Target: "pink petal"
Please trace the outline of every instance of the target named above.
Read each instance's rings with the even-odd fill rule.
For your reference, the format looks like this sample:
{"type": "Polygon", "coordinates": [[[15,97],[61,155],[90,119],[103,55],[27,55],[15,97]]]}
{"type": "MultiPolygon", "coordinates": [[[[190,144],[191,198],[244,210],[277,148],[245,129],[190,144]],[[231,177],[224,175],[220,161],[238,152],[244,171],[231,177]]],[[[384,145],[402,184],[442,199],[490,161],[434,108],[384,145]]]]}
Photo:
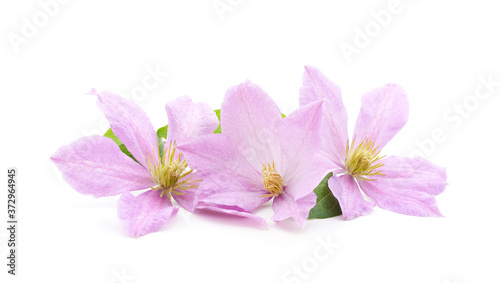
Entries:
{"type": "Polygon", "coordinates": [[[275,126],[282,118],[280,110],[271,98],[258,86],[247,80],[246,82],[237,86],[230,88],[227,92],[221,107],[221,129],[223,134],[229,136],[234,143],[240,148],[250,164],[257,170],[260,171],[264,164],[275,162],[279,168],[281,158],[278,143],[275,132],[275,126]]]}
{"type": "MultiPolygon", "coordinates": [[[[179,190],[178,192],[183,194],[180,194],[172,193],[172,196],[179,205],[185,209],[191,212],[193,212],[195,208],[196,195],[197,191],[197,187],[186,190],[179,190]]],[[[199,173],[195,171],[189,174],[180,180],[181,181],[187,180],[188,179],[191,181],[202,180],[202,179],[199,173]]],[[[196,183],[193,183],[193,185],[200,184],[202,183],[200,182],[196,183]]]]}
{"type": "Polygon", "coordinates": [[[325,106],[323,125],[321,132],[321,149],[329,160],[335,164],[337,168],[344,168],[344,164],[346,156],[346,145],[348,140],[347,125],[347,119],[344,121],[339,121],[339,117],[336,117],[336,113],[332,106],[330,102],[326,102],[324,108],[325,106]]]}
{"type": "Polygon", "coordinates": [[[442,216],[437,206],[435,198],[431,195],[424,192],[408,189],[396,187],[391,187],[377,181],[361,181],[360,186],[364,192],[375,200],[377,205],[381,208],[406,215],[421,216],[442,216]]]}
{"type": "Polygon", "coordinates": [[[176,99],[169,101],[166,105],[166,110],[168,117],[168,125],[169,123],[168,131],[167,142],[174,141],[178,144],[186,142],[200,135],[212,134],[217,129],[219,122],[215,113],[206,103],[193,103],[191,99],[185,95],[176,99]]]}
{"type": "Polygon", "coordinates": [[[229,206],[218,205],[213,203],[207,202],[202,202],[195,208],[202,210],[208,210],[223,213],[247,218],[254,221],[259,225],[267,229],[267,225],[264,219],[253,214],[238,207],[234,206],[233,207],[229,206]]]}
{"type": "Polygon", "coordinates": [[[309,211],[315,206],[317,197],[315,193],[313,192],[300,199],[296,200],[290,195],[285,192],[274,198],[273,203],[274,216],[272,218],[273,221],[278,222],[291,217],[303,228],[309,215],[309,211]]]}
{"type": "Polygon", "coordinates": [[[191,168],[198,170],[203,179],[206,175],[219,173],[239,175],[244,178],[249,182],[256,184],[261,183],[261,171],[253,168],[248,162],[241,152],[228,136],[220,134],[209,135],[201,136],[191,141],[178,146],[177,149],[183,152],[183,156],[191,168]]]}
{"type": "Polygon", "coordinates": [[[171,216],[176,214],[178,210],[178,207],[173,207],[167,196],[161,197],[160,196],[161,191],[149,190],[135,197],[130,193],[126,193],[121,196],[118,203],[118,215],[124,224],[129,234],[136,237],[142,236],[152,232],[158,231],[171,216]]]}
{"type": "Polygon", "coordinates": [[[406,123],[408,119],[409,111],[409,105],[407,96],[405,92],[400,86],[392,84],[388,84],[365,94],[362,99],[362,105],[355,128],[354,135],[357,144],[361,143],[364,138],[372,139],[381,150],[392,138],[395,134],[399,132],[406,123]]]}
{"type": "Polygon", "coordinates": [[[270,197],[261,197],[264,195],[269,193],[263,189],[262,183],[257,186],[246,181],[243,176],[224,174],[212,174],[205,177],[198,188],[197,200],[227,206],[237,206],[246,211],[251,211],[270,200],[270,197]]]}
{"type": "Polygon", "coordinates": [[[193,212],[195,208],[195,202],[197,189],[195,188],[191,188],[193,189],[183,190],[181,195],[173,193],[172,196],[179,205],[185,209],[191,212],[193,212]]]}
{"type": "Polygon", "coordinates": [[[146,169],[121,152],[119,148],[111,139],[101,136],[90,136],[79,139],[68,145],[62,146],[52,155],[51,159],[62,173],[64,180],[69,184],[77,191],[83,194],[88,194],[98,197],[117,195],[128,191],[144,189],[155,184],[151,179],[146,169]]]}
{"type": "Polygon", "coordinates": [[[338,199],[342,212],[342,214],[345,220],[349,220],[354,218],[368,214],[372,211],[375,204],[371,202],[366,201],[361,193],[356,180],[352,176],[348,175],[343,175],[337,178],[334,174],[328,181],[328,185],[334,196],[338,199]]]}
{"type": "Polygon", "coordinates": [[[295,111],[278,123],[276,131],[280,142],[282,159],[281,164],[281,169],[277,169],[282,176],[286,184],[285,188],[286,192],[296,200],[304,197],[312,192],[321,181],[327,173],[331,171],[334,166],[327,158],[320,154],[321,139],[320,138],[321,122],[323,111],[324,101],[317,101],[302,107],[295,111]]]}
{"type": "Polygon", "coordinates": [[[157,160],[158,153],[158,149],[156,132],[145,112],[132,102],[122,97],[112,93],[106,91],[99,93],[92,92],[99,97],[97,104],[106,117],[110,124],[112,131],[125,146],[138,162],[145,166],[146,162],[148,156],[157,160]],[[153,150],[157,151],[154,154],[153,150]]]}
{"type": "Polygon", "coordinates": [[[303,78],[303,85],[300,91],[300,105],[303,106],[312,102],[326,99],[329,103],[325,107],[327,108],[325,112],[324,127],[322,131],[322,149],[326,154],[337,166],[342,167],[345,157],[345,149],[348,138],[348,133],[347,126],[348,116],[342,100],[340,88],[326,77],[324,74],[314,67],[306,66],[303,78]]]}
{"type": "Polygon", "coordinates": [[[198,188],[198,194],[197,198],[201,201],[206,201],[221,205],[230,206],[237,206],[247,211],[251,211],[263,203],[269,200],[269,198],[262,198],[268,192],[264,190],[261,176],[261,172],[253,168],[247,161],[241,152],[237,149],[235,144],[231,142],[230,138],[222,134],[201,136],[194,140],[179,146],[178,149],[182,151],[190,167],[196,168],[198,172],[203,180],[198,188]]]}
{"type": "Polygon", "coordinates": [[[446,169],[435,165],[429,161],[421,157],[411,158],[391,156],[382,160],[383,165],[382,172],[386,176],[377,176],[377,184],[381,184],[388,187],[405,189],[424,192],[433,195],[437,195],[444,191],[444,190],[447,185],[447,181],[446,169]]]}
{"type": "Polygon", "coordinates": [[[305,66],[305,71],[302,79],[303,85],[300,90],[299,94],[299,98],[300,106],[303,106],[312,102],[323,100],[328,100],[333,103],[337,106],[339,111],[338,115],[342,116],[347,120],[347,114],[342,102],[341,91],[340,87],[327,78],[320,70],[315,67],[311,66],[305,66]]]}

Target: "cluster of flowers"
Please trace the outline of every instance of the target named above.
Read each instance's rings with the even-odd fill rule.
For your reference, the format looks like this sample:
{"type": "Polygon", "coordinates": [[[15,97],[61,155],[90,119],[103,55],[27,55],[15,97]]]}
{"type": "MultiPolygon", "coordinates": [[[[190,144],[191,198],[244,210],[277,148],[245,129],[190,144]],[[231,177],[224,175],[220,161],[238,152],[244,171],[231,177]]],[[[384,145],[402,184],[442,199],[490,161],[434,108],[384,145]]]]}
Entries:
{"type": "Polygon", "coordinates": [[[380,155],[380,151],[407,122],[409,109],[407,96],[399,85],[386,85],[364,94],[353,137],[349,140],[347,128],[347,113],[341,97],[340,88],[315,68],[306,66],[300,91],[300,108],[284,118],[276,104],[260,87],[249,81],[228,89],[220,109],[220,131],[218,115],[205,103],[194,103],[186,96],[167,102],[168,132],[166,139],[159,138],[146,114],[132,102],[109,92],[91,92],[98,97],[97,105],[109,121],[114,139],[103,136],[87,136],[58,149],[51,158],[61,172],[66,182],[79,192],[97,197],[121,195],[118,204],[118,215],[131,235],[138,236],[157,231],[179,208],[172,205],[172,198],[182,207],[191,212],[197,209],[211,210],[250,218],[265,226],[265,220],[251,213],[254,209],[273,199],[274,222],[291,218],[303,227],[317,200],[314,190],[327,174],[331,175],[326,184],[338,201],[344,219],[350,219],[370,213],[375,205],[399,213],[418,216],[441,216],[434,196],[440,194],[447,186],[445,170],[422,158],[386,157],[380,155]],[[135,197],[131,192],[136,190],[146,190],[135,197]]]}

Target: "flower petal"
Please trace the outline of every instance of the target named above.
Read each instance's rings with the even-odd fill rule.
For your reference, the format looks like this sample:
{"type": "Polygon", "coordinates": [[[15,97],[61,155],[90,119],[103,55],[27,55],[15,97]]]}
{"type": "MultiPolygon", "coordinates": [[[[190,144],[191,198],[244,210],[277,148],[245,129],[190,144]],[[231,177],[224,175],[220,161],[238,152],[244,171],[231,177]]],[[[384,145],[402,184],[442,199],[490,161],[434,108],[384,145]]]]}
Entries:
{"type": "Polygon", "coordinates": [[[388,84],[365,94],[362,99],[362,104],[355,128],[354,135],[357,144],[361,143],[364,138],[372,139],[376,144],[381,149],[392,139],[394,135],[398,133],[407,122],[409,114],[409,105],[407,96],[404,90],[400,86],[392,84],[388,84]]]}
{"type": "Polygon", "coordinates": [[[438,208],[434,196],[421,191],[387,186],[387,184],[381,183],[377,181],[360,181],[360,186],[364,192],[375,200],[377,205],[381,208],[406,215],[421,216],[429,217],[430,216],[442,216],[438,208]]]}
{"type": "Polygon", "coordinates": [[[301,107],[312,102],[323,100],[328,100],[333,103],[337,106],[339,111],[337,114],[347,119],[347,114],[344,106],[342,100],[340,87],[327,78],[320,70],[315,67],[311,66],[304,66],[305,70],[302,79],[303,85],[300,90],[299,95],[299,101],[301,107]]]}
{"type": "Polygon", "coordinates": [[[437,195],[443,192],[447,185],[447,181],[446,169],[438,166],[421,157],[413,158],[391,156],[382,160],[383,165],[382,172],[385,176],[376,176],[377,184],[382,184],[388,187],[405,189],[424,192],[433,195],[437,195]]]}
{"type": "Polygon", "coordinates": [[[223,173],[242,177],[248,181],[257,184],[261,182],[260,172],[251,166],[237,147],[227,135],[220,134],[209,135],[201,136],[191,141],[178,146],[176,148],[182,152],[184,157],[191,168],[198,170],[202,178],[215,173],[223,173]]]}
{"type": "Polygon", "coordinates": [[[277,222],[281,221],[290,217],[294,219],[301,227],[304,227],[307,219],[309,215],[309,211],[315,206],[317,197],[315,193],[313,192],[300,199],[296,200],[290,195],[285,192],[274,198],[273,203],[273,209],[275,213],[272,218],[273,221],[277,222]]]}
{"type": "Polygon", "coordinates": [[[97,105],[104,114],[109,122],[113,132],[118,138],[127,148],[137,161],[146,167],[146,161],[148,156],[155,159],[155,163],[158,159],[158,149],[156,133],[146,113],[134,103],[118,95],[105,91],[98,93],[94,91],[92,93],[98,96],[97,105]]]}
{"type": "Polygon", "coordinates": [[[275,125],[282,119],[281,112],[270,96],[266,93],[258,86],[247,80],[246,82],[234,87],[230,88],[227,92],[221,107],[221,129],[223,134],[229,136],[234,143],[238,146],[245,156],[250,164],[258,171],[262,170],[263,165],[274,162],[279,166],[280,155],[277,138],[275,132],[275,125]]]}
{"type": "Polygon", "coordinates": [[[281,168],[276,169],[282,176],[286,184],[285,188],[286,192],[296,200],[304,197],[312,192],[328,172],[332,172],[333,164],[326,159],[320,152],[321,139],[320,138],[321,122],[323,111],[324,101],[317,101],[302,107],[295,111],[278,123],[276,131],[280,144],[282,160],[281,161],[281,168]]]}
{"type": "Polygon", "coordinates": [[[183,96],[170,101],[166,105],[166,110],[168,117],[168,131],[167,142],[174,141],[178,144],[186,142],[200,135],[211,134],[217,129],[219,122],[215,113],[206,103],[194,103],[188,96],[183,96]]]}
{"type": "Polygon", "coordinates": [[[118,204],[118,215],[124,224],[129,234],[136,237],[142,236],[152,232],[158,231],[169,218],[177,213],[179,207],[173,207],[167,197],[160,197],[161,191],[149,190],[135,197],[130,193],[124,193],[120,198],[118,204]]]}
{"type": "Polygon", "coordinates": [[[267,225],[264,219],[240,208],[235,206],[229,206],[219,205],[208,202],[202,202],[195,208],[202,210],[207,210],[228,214],[243,217],[250,219],[254,221],[261,226],[267,229],[267,225]]]}
{"type": "Polygon", "coordinates": [[[345,220],[349,220],[354,218],[368,214],[372,211],[375,204],[371,202],[366,201],[361,193],[355,180],[352,176],[348,175],[343,175],[337,178],[334,174],[328,181],[328,185],[334,196],[338,199],[342,212],[342,214],[345,220]]]}
{"type": "MultiPolygon", "coordinates": [[[[195,204],[197,191],[197,187],[186,190],[182,190],[176,191],[181,194],[173,193],[172,192],[172,196],[179,205],[185,209],[191,212],[193,212],[195,208],[195,204]]],[[[187,180],[192,181],[202,180],[202,179],[199,173],[195,171],[189,174],[180,180],[181,181],[187,180]]],[[[198,185],[202,182],[196,182],[198,183],[194,183],[191,185],[198,185]]]]}
{"type": "Polygon", "coordinates": [[[204,178],[198,189],[197,201],[203,201],[226,206],[237,206],[246,211],[252,211],[272,198],[269,197],[262,197],[269,192],[262,190],[263,186],[258,187],[243,180],[240,180],[238,176],[235,176],[219,174],[220,175],[211,175],[204,178]]]}
{"type": "Polygon", "coordinates": [[[326,154],[338,167],[342,167],[345,157],[345,149],[348,138],[347,121],[348,123],[348,115],[342,100],[340,88],[326,77],[323,73],[316,68],[311,66],[305,66],[305,71],[303,77],[303,85],[300,90],[300,107],[312,102],[326,99],[330,103],[327,103],[325,113],[324,126],[322,132],[322,149],[326,154]]]}
{"type": "Polygon", "coordinates": [[[83,194],[88,194],[98,197],[117,195],[128,191],[144,189],[154,185],[146,169],[121,152],[119,148],[111,139],[101,136],[88,136],[75,141],[71,144],[60,147],[52,156],[51,159],[62,173],[64,180],[69,184],[77,191],[83,194]]]}
{"type": "Polygon", "coordinates": [[[271,198],[260,197],[268,193],[264,190],[260,172],[256,171],[247,161],[241,152],[237,149],[235,144],[231,142],[230,138],[222,134],[212,135],[201,136],[194,140],[179,146],[178,149],[182,151],[190,167],[196,168],[198,172],[203,180],[198,188],[198,194],[197,198],[201,201],[205,201],[227,206],[237,206],[247,211],[251,211],[271,198]]]}

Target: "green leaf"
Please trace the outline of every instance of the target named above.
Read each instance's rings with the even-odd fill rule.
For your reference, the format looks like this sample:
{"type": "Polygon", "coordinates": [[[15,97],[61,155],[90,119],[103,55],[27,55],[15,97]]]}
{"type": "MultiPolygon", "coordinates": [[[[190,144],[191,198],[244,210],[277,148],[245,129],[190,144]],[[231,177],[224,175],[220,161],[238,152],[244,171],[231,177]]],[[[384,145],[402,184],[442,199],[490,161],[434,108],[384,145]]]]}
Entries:
{"type": "Polygon", "coordinates": [[[332,193],[328,186],[328,179],[334,174],[329,172],[316,188],[314,191],[317,196],[317,202],[315,206],[310,210],[309,215],[309,219],[320,219],[329,218],[337,216],[342,215],[342,212],[338,201],[332,193]]]}
{"type": "Polygon", "coordinates": [[[164,140],[166,140],[168,132],[168,125],[167,125],[163,127],[162,127],[157,130],[157,139],[159,150],[159,155],[163,162],[164,149],[165,145],[164,140]]]}
{"type": "Polygon", "coordinates": [[[131,158],[136,162],[139,163],[132,155],[128,150],[124,144],[120,141],[112,131],[111,128],[106,131],[104,135],[104,136],[109,138],[113,140],[119,147],[121,151],[131,158]]]}
{"type": "Polygon", "coordinates": [[[219,121],[219,125],[217,129],[213,132],[216,133],[214,134],[221,133],[220,115],[220,109],[216,109],[218,110],[214,110],[214,111],[216,114],[219,121]]]}
{"type": "Polygon", "coordinates": [[[107,137],[112,139],[117,145],[121,145],[123,144],[116,136],[111,129],[111,128],[109,129],[105,132],[104,137],[107,137]]]}
{"type": "Polygon", "coordinates": [[[122,145],[119,145],[120,150],[135,161],[135,162],[139,163],[128,150],[124,144],[120,144],[122,145]]]}
{"type": "Polygon", "coordinates": [[[286,115],[282,113],[281,114],[283,119],[284,117],[285,119],[286,115]]]}
{"type": "Polygon", "coordinates": [[[157,136],[158,138],[162,138],[166,139],[167,137],[168,129],[168,125],[167,125],[163,127],[162,127],[157,130],[157,136]]]}

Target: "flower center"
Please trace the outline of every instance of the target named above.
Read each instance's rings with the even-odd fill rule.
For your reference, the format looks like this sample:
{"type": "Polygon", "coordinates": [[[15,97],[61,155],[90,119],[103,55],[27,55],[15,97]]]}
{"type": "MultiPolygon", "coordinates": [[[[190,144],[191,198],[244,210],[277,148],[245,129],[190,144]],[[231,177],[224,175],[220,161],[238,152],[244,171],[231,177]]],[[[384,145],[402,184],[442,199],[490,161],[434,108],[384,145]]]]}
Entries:
{"type": "MultiPolygon", "coordinates": [[[[154,190],[162,190],[160,195],[162,198],[165,193],[171,201],[171,194],[183,195],[183,191],[193,188],[198,187],[200,180],[191,180],[191,178],[183,178],[194,171],[188,167],[186,160],[181,160],[182,154],[181,152],[175,159],[176,144],[171,142],[169,145],[168,150],[165,150],[158,163],[158,164],[148,156],[148,160],[146,161],[150,174],[151,179],[159,185],[151,189],[154,190]]],[[[155,154],[155,149],[152,154],[155,154]]]]}
{"type": "Polygon", "coordinates": [[[370,139],[365,138],[356,148],[354,148],[355,138],[352,142],[350,146],[348,141],[346,147],[346,156],[345,163],[348,174],[359,180],[374,181],[375,179],[369,177],[378,175],[385,176],[382,172],[382,170],[376,170],[380,168],[385,164],[378,162],[386,156],[380,157],[378,147],[379,146],[375,147],[375,142],[370,139]]]}
{"type": "Polygon", "coordinates": [[[262,174],[262,178],[264,186],[264,189],[268,191],[270,193],[262,196],[263,197],[274,197],[278,196],[283,192],[284,182],[284,181],[280,174],[276,171],[275,166],[273,161],[272,168],[270,163],[267,168],[265,164],[263,165],[262,174]]]}

